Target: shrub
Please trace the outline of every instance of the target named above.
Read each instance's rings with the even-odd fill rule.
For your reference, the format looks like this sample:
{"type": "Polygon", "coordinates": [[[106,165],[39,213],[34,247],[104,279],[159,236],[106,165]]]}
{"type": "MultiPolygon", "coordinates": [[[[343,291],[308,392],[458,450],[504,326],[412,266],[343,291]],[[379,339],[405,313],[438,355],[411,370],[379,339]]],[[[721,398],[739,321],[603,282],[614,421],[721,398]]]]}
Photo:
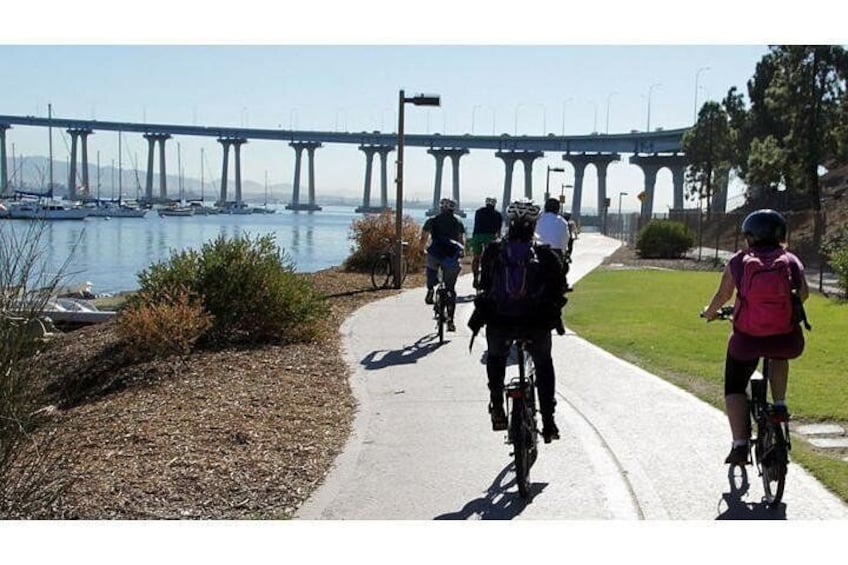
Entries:
{"type": "Polygon", "coordinates": [[[684,223],[668,220],[653,220],[640,230],[636,240],[636,248],[640,256],[644,258],[679,258],[694,245],[694,236],[684,223]]]}
{"type": "Polygon", "coordinates": [[[169,261],[152,266],[139,274],[140,291],[138,296],[131,299],[129,305],[139,300],[154,300],[158,297],[165,296],[175,288],[185,289],[191,301],[200,301],[208,313],[212,315],[212,326],[202,340],[208,342],[233,343],[290,342],[310,339],[318,333],[320,320],[328,310],[323,295],[314,288],[309,281],[295,272],[295,265],[289,256],[277,246],[273,235],[269,234],[252,239],[249,235],[226,239],[223,235],[203,245],[200,251],[173,252],[169,261]]]}
{"type": "Polygon", "coordinates": [[[848,298],[848,229],[842,227],[826,239],[822,244],[821,251],[827,258],[828,263],[837,275],[837,284],[842,290],[844,295],[848,298]]]}
{"type": "Polygon", "coordinates": [[[196,299],[191,299],[189,293],[184,289],[179,289],[174,292],[155,297],[144,294],[122,311],[117,323],[117,330],[124,352],[129,359],[137,361],[172,355],[185,355],[189,353],[193,345],[212,325],[213,317],[205,311],[201,302],[196,299]]]}
{"type": "MultiPolygon", "coordinates": [[[[376,257],[381,253],[387,251],[395,239],[396,227],[396,218],[393,212],[385,211],[376,215],[366,215],[360,219],[354,220],[351,226],[349,237],[354,243],[351,249],[351,254],[345,261],[343,265],[344,270],[369,272],[376,257]]],[[[402,238],[410,244],[406,248],[406,257],[409,271],[414,272],[420,270],[424,263],[424,255],[418,245],[420,238],[421,226],[409,216],[404,216],[402,228],[402,238]]]]}

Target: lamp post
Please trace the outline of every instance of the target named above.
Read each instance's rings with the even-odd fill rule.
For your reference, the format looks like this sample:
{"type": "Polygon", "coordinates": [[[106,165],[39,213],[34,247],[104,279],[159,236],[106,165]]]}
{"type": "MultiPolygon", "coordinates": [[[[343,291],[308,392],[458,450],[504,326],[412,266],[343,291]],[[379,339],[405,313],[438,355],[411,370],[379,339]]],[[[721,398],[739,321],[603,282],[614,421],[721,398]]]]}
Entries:
{"type": "Polygon", "coordinates": [[[613,96],[619,93],[613,92],[608,95],[607,99],[606,110],[606,126],[605,133],[609,135],[609,126],[610,106],[610,101],[613,96]]]}
{"type": "Polygon", "coordinates": [[[545,202],[550,198],[549,186],[550,172],[565,172],[565,169],[561,167],[552,167],[548,166],[546,176],[546,183],[545,202]]]}
{"type": "Polygon", "coordinates": [[[698,98],[699,86],[698,88],[699,81],[699,77],[702,72],[710,70],[710,67],[702,67],[697,70],[695,77],[695,89],[694,102],[693,119],[693,123],[697,123],[698,98]]]}
{"type": "Polygon", "coordinates": [[[661,83],[654,83],[649,87],[647,105],[647,122],[646,133],[650,133],[651,102],[652,92],[655,87],[661,86],[661,83]]]}
{"type": "Polygon", "coordinates": [[[393,287],[397,289],[401,288],[402,280],[403,242],[402,238],[403,218],[403,161],[404,139],[404,106],[406,102],[418,106],[440,106],[440,96],[432,94],[420,94],[407,98],[402,88],[399,94],[398,130],[397,147],[396,207],[395,244],[395,251],[393,271],[394,278],[393,287]]]}
{"type": "Polygon", "coordinates": [[[626,192],[619,192],[618,205],[618,215],[617,213],[618,218],[619,228],[619,236],[623,241],[623,219],[621,215],[622,197],[629,194],[626,192]]]}
{"type": "Polygon", "coordinates": [[[565,133],[565,110],[567,103],[573,101],[573,97],[569,97],[569,98],[563,101],[562,108],[562,134],[564,137],[565,133]]]}

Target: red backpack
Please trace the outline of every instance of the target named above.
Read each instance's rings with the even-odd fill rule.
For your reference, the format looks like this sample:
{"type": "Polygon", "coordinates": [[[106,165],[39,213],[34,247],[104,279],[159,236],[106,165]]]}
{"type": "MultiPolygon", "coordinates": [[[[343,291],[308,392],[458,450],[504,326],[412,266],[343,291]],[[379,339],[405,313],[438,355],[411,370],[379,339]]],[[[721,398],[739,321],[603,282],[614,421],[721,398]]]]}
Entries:
{"type": "Polygon", "coordinates": [[[789,257],[782,248],[765,252],[748,249],[742,257],[742,272],[734,313],[734,327],[741,332],[753,336],[766,336],[790,333],[793,328],[792,281],[789,257]]]}

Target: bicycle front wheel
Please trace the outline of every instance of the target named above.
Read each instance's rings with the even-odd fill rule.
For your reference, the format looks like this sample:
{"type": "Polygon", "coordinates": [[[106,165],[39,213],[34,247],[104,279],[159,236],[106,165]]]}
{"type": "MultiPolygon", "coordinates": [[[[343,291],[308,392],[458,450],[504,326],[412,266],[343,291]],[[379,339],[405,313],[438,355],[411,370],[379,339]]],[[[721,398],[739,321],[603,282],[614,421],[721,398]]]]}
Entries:
{"type": "Polygon", "coordinates": [[[390,257],[382,255],[373,263],[371,274],[371,280],[374,289],[384,289],[388,287],[392,277],[392,267],[390,257]]]}
{"type": "Polygon", "coordinates": [[[776,506],[781,502],[784,491],[788,461],[788,454],[786,440],[782,427],[778,424],[769,422],[761,429],[762,437],[758,439],[757,457],[761,473],[765,496],[765,502],[770,506],[776,506]]]}

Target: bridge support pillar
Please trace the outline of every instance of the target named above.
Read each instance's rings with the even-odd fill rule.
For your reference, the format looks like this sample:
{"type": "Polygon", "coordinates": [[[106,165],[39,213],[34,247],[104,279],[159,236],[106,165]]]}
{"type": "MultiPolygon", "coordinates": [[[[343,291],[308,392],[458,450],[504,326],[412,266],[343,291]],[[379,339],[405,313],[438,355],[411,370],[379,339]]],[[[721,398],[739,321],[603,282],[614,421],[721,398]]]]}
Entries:
{"type": "Polygon", "coordinates": [[[5,124],[0,124],[0,196],[6,196],[8,188],[7,150],[6,149],[6,130],[10,128],[10,126],[5,124]]]}
{"type": "Polygon", "coordinates": [[[322,147],[321,142],[307,142],[293,141],[288,144],[295,150],[296,156],[295,168],[293,186],[293,194],[291,203],[286,206],[286,209],[293,210],[303,210],[312,211],[321,210],[321,207],[316,204],[315,199],[315,182],[314,155],[315,149],[322,147]],[[301,165],[302,153],[305,148],[307,150],[308,164],[308,194],[309,202],[301,205],[299,195],[300,187],[301,165]]]}
{"type": "Polygon", "coordinates": [[[711,201],[711,212],[722,213],[726,213],[728,191],[730,172],[728,169],[716,174],[716,180],[711,201]]]}
{"type": "Polygon", "coordinates": [[[498,151],[494,154],[497,158],[502,159],[505,165],[505,175],[503,195],[501,206],[501,211],[505,214],[507,208],[512,200],[512,179],[515,162],[521,160],[524,167],[525,179],[524,196],[532,199],[532,167],[533,161],[537,158],[542,157],[545,153],[538,151],[498,151]]]}
{"type": "Polygon", "coordinates": [[[380,207],[384,210],[388,209],[388,168],[387,157],[389,152],[394,151],[395,148],[391,146],[378,146],[377,150],[381,160],[381,192],[380,207]]]}
{"type": "Polygon", "coordinates": [[[68,196],[68,200],[75,200],[77,196],[76,186],[77,166],[77,151],[79,132],[78,130],[68,129],[67,132],[71,137],[71,144],[69,168],[67,188],[68,196]]]}
{"type": "Polygon", "coordinates": [[[88,161],[87,138],[94,132],[91,130],[79,130],[79,135],[81,139],[81,150],[82,184],[87,195],[91,195],[89,179],[89,166],[88,161]]]}
{"type": "Polygon", "coordinates": [[[371,183],[373,162],[373,158],[376,152],[376,146],[360,145],[359,149],[365,153],[366,165],[362,205],[357,211],[364,212],[370,211],[371,205],[371,183]]]}
{"type": "Polygon", "coordinates": [[[220,190],[219,199],[216,205],[223,207],[227,202],[228,167],[229,157],[229,149],[231,144],[231,140],[227,138],[220,138],[217,140],[222,146],[222,169],[220,190]]]}
{"type": "Polygon", "coordinates": [[[241,138],[235,138],[230,140],[230,142],[234,148],[235,181],[236,202],[239,207],[242,203],[242,189],[241,166],[241,154],[240,149],[243,144],[247,143],[247,139],[241,138]]]}
{"type": "Polygon", "coordinates": [[[148,140],[148,163],[147,170],[145,199],[149,203],[153,202],[153,173],[155,145],[158,141],[159,145],[160,192],[159,198],[163,200],[167,198],[166,164],[165,159],[165,141],[171,138],[171,134],[161,133],[146,133],[143,137],[148,140]]]}
{"type": "Polygon", "coordinates": [[[599,153],[593,154],[582,153],[563,155],[562,159],[573,166],[575,175],[574,182],[571,214],[573,219],[578,222],[582,214],[582,198],[583,182],[586,166],[591,164],[596,168],[598,183],[597,189],[598,215],[601,222],[600,226],[602,233],[605,233],[605,227],[606,217],[604,213],[604,206],[607,195],[607,172],[609,164],[620,160],[620,155],[616,153],[599,153]]]}
{"type": "Polygon", "coordinates": [[[650,220],[654,212],[653,208],[656,180],[658,171],[666,167],[672,172],[674,193],[673,198],[674,208],[683,208],[684,173],[687,162],[685,155],[679,154],[663,154],[641,155],[637,154],[630,157],[629,162],[638,166],[642,169],[645,179],[644,190],[645,196],[642,202],[640,217],[640,223],[643,224],[650,220]]]}
{"type": "Polygon", "coordinates": [[[460,195],[459,170],[460,158],[470,151],[465,148],[431,148],[426,151],[435,158],[436,164],[434,188],[433,199],[431,209],[427,211],[427,215],[436,215],[439,211],[439,203],[442,196],[442,178],[444,162],[445,158],[450,157],[452,165],[452,185],[451,198],[456,202],[456,214],[464,217],[465,213],[461,208],[460,195]]]}

